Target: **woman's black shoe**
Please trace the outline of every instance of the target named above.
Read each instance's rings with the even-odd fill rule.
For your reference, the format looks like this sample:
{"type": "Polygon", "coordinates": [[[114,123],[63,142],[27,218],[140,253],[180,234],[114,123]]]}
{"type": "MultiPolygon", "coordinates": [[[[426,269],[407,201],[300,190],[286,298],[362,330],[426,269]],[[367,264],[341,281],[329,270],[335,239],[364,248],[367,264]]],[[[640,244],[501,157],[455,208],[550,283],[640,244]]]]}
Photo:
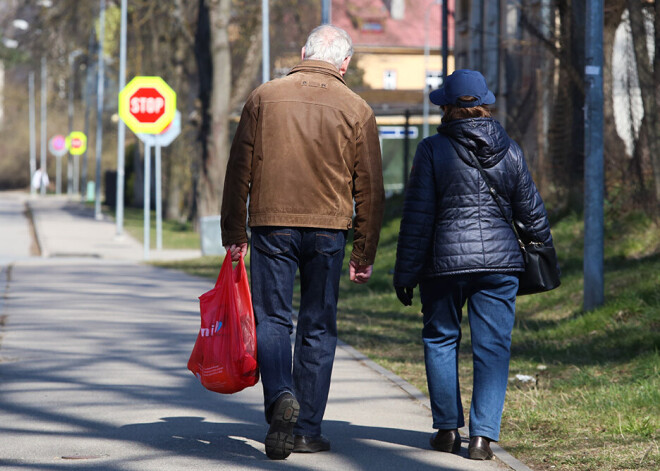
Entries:
{"type": "Polygon", "coordinates": [[[461,445],[461,438],[457,429],[453,429],[451,430],[439,430],[431,436],[430,443],[431,447],[438,451],[457,454],[459,452],[461,445]]]}
{"type": "Polygon", "coordinates": [[[493,453],[491,449],[489,444],[490,440],[484,437],[478,436],[471,438],[469,443],[468,452],[469,458],[475,460],[489,460],[493,458],[493,453]]]}

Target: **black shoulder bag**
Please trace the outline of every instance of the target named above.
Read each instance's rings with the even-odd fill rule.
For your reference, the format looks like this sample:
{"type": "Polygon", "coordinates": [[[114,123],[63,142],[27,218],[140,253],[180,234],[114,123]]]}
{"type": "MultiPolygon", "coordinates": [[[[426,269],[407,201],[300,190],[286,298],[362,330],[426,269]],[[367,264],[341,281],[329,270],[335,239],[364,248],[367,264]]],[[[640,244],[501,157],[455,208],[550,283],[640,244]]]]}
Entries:
{"type": "Polygon", "coordinates": [[[560,274],[556,252],[553,246],[545,246],[542,242],[533,240],[526,232],[523,225],[518,221],[509,220],[501,203],[498,195],[477,158],[470,151],[466,149],[472,162],[479,171],[489,189],[490,193],[498,206],[504,218],[513,230],[524,257],[525,271],[520,274],[519,281],[518,296],[538,293],[547,291],[557,288],[560,284],[560,274]],[[515,227],[520,225],[520,230],[515,227]]]}

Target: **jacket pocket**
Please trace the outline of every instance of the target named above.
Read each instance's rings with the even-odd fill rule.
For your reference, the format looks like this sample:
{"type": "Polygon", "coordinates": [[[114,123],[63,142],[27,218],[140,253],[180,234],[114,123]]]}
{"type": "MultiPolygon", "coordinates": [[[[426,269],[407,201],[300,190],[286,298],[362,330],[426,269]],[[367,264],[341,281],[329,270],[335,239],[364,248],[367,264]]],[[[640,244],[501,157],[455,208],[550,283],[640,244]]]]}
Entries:
{"type": "Polygon", "coordinates": [[[336,254],[344,248],[346,238],[343,231],[320,231],[316,233],[315,248],[317,252],[325,255],[332,256],[336,254]]]}
{"type": "Polygon", "coordinates": [[[291,233],[289,230],[276,228],[270,228],[256,231],[253,228],[253,244],[255,248],[267,254],[274,255],[285,253],[290,250],[291,242],[291,233]]]}

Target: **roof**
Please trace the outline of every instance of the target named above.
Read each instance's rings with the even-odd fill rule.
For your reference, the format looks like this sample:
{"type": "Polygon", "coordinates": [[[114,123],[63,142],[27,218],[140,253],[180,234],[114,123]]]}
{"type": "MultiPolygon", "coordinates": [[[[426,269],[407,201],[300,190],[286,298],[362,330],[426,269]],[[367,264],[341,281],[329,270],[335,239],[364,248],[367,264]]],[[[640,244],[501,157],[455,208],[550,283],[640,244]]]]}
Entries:
{"type": "MultiPolygon", "coordinates": [[[[331,19],[333,24],[346,30],[352,38],[355,48],[367,47],[424,48],[426,43],[428,30],[428,44],[431,49],[439,49],[441,45],[442,34],[441,19],[442,5],[436,0],[402,0],[405,4],[403,19],[393,19],[387,6],[392,1],[380,0],[332,0],[332,6],[331,19]]],[[[448,0],[449,11],[448,30],[449,50],[453,49],[454,35],[454,0],[448,0]]]]}

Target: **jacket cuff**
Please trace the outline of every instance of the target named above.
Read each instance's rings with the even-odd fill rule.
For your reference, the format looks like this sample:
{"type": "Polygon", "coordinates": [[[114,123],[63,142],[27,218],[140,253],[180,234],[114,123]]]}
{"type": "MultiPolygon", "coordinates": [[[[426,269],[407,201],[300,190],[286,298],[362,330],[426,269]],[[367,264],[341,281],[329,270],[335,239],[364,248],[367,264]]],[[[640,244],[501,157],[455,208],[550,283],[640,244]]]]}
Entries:
{"type": "Polygon", "coordinates": [[[410,275],[403,274],[395,271],[393,279],[393,287],[408,287],[415,288],[418,284],[418,282],[414,276],[410,275]]]}
{"type": "Polygon", "coordinates": [[[247,243],[248,241],[247,233],[244,230],[242,233],[238,232],[230,233],[222,233],[222,242],[223,246],[233,245],[234,244],[238,245],[240,244],[247,243]]]}
{"type": "Polygon", "coordinates": [[[360,266],[366,266],[373,265],[374,263],[374,258],[368,258],[362,255],[352,253],[350,259],[352,261],[356,264],[360,266]]]}

